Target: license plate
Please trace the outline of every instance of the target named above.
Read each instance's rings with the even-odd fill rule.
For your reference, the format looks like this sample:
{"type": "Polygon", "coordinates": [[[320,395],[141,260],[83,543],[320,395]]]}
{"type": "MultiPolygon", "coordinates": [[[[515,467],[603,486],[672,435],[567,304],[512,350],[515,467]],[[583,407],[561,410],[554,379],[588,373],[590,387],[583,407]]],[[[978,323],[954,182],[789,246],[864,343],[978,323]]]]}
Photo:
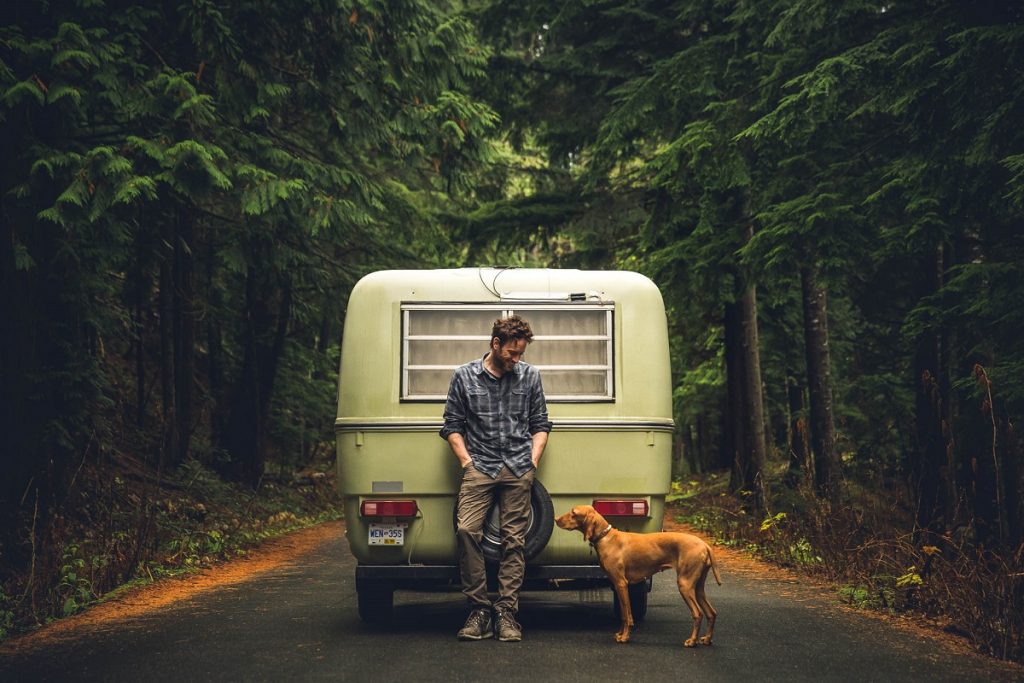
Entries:
{"type": "Polygon", "coordinates": [[[369,546],[399,546],[404,545],[404,533],[406,525],[397,523],[393,524],[377,523],[369,523],[369,546]]]}

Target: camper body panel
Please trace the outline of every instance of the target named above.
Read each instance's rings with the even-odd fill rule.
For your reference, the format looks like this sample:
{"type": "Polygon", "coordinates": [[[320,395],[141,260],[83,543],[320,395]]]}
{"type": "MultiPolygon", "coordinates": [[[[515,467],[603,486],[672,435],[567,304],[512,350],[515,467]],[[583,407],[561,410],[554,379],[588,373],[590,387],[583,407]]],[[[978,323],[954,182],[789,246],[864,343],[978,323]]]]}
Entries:
{"type": "MultiPolygon", "coordinates": [[[[417,500],[419,515],[401,522],[407,525],[402,551],[392,547],[370,546],[366,526],[350,522],[347,526],[348,540],[354,556],[362,562],[390,564],[399,562],[439,564],[452,563],[456,557],[452,515],[461,469],[446,443],[437,436],[437,428],[426,431],[375,431],[367,429],[339,433],[339,456],[344,462],[340,472],[346,520],[359,520],[359,506],[364,500],[385,497],[417,500]]],[[[616,520],[616,527],[639,532],[660,531],[664,496],[670,489],[670,470],[664,466],[664,452],[671,452],[671,433],[644,429],[595,431],[591,428],[558,431],[557,445],[552,438],[536,475],[546,486],[555,510],[560,513],[578,504],[591,504],[595,498],[645,498],[651,507],[649,516],[616,520]],[[595,453],[616,453],[621,455],[595,466],[595,453]]],[[[532,563],[583,563],[592,561],[591,549],[574,534],[555,533],[532,563]]]]}
{"type": "MultiPolygon", "coordinates": [[[[383,271],[363,277],[350,294],[342,347],[336,423],[338,486],[342,495],[349,546],[359,563],[357,575],[361,614],[365,619],[392,589],[457,584],[457,556],[452,516],[462,471],[446,442],[439,437],[447,385],[455,366],[483,356],[488,350],[490,325],[497,316],[513,311],[530,321],[536,335],[524,359],[540,369],[553,429],[536,477],[546,487],[555,514],[596,499],[628,499],[646,502],[646,515],[611,518],[617,528],[641,532],[659,531],[670,482],[673,426],[667,326],[661,293],[649,279],[631,272],[522,269],[461,269],[424,271],[383,271]],[[370,518],[362,516],[362,504],[383,499],[416,500],[416,514],[404,517],[370,518]],[[401,545],[371,543],[371,528],[401,527],[401,545]]],[[[527,561],[527,587],[569,587],[563,578],[599,580],[603,576],[592,549],[576,535],[555,528],[545,546],[527,561]]]]}

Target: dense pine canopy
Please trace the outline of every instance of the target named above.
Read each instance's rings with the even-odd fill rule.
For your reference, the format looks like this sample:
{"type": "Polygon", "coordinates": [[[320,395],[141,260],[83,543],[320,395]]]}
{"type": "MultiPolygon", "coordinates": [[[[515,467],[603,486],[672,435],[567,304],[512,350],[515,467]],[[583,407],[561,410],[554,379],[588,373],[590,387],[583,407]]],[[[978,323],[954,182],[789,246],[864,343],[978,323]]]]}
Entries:
{"type": "Polygon", "coordinates": [[[790,483],[811,480],[811,496],[841,507],[853,487],[909,491],[917,532],[966,535],[983,546],[1014,549],[1024,540],[1021,443],[1013,428],[1024,402],[1024,8],[1002,1],[650,0],[274,0],[152,2],[53,0],[7,3],[0,11],[0,417],[5,474],[0,492],[0,550],[11,567],[30,562],[25,530],[57,510],[82,458],[132,449],[163,470],[198,458],[228,477],[258,488],[269,459],[298,466],[330,447],[337,357],[347,295],[359,276],[379,268],[504,264],[639,270],[657,281],[669,305],[680,471],[731,470],[732,488],[754,513],[763,514],[766,468],[788,462],[790,483]]]}

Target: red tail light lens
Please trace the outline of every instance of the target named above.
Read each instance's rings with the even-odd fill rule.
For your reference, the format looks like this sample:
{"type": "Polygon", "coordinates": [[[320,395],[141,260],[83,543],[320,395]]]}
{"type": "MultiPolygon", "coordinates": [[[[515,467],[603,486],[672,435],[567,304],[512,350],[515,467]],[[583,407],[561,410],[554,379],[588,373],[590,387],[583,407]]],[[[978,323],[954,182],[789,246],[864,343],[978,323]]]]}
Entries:
{"type": "Polygon", "coordinates": [[[418,511],[418,506],[416,500],[390,500],[372,499],[363,501],[360,507],[360,515],[364,517],[408,517],[415,516],[418,511]]]}
{"type": "Polygon", "coordinates": [[[592,504],[595,510],[603,516],[648,516],[649,510],[649,505],[646,499],[618,499],[616,500],[594,500],[592,504]]]}

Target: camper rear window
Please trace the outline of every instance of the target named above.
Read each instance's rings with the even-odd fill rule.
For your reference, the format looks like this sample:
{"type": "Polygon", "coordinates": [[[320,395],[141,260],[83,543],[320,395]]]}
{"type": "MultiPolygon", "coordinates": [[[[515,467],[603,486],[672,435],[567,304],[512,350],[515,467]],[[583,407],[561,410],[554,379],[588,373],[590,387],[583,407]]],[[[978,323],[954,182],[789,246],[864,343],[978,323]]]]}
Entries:
{"type": "Polygon", "coordinates": [[[614,399],[613,368],[613,304],[520,305],[512,308],[501,305],[404,304],[402,308],[402,377],[401,396],[403,400],[444,401],[454,368],[486,354],[490,329],[495,319],[504,315],[519,314],[530,322],[535,336],[523,359],[540,370],[548,401],[606,401],[614,399]]]}

